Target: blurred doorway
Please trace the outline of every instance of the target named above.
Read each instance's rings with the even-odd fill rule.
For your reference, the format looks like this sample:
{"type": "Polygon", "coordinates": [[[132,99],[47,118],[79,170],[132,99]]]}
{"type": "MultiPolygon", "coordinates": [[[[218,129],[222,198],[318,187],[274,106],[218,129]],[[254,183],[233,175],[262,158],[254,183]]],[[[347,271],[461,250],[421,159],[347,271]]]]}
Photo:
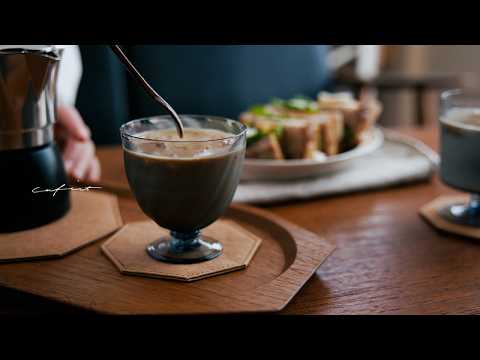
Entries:
{"type": "MultiPolygon", "coordinates": [[[[455,78],[459,81],[453,82],[451,87],[461,83],[463,87],[478,87],[480,70],[480,46],[476,45],[384,45],[387,59],[381,75],[383,77],[393,75],[410,79],[428,79],[432,82],[436,79],[449,77],[451,79],[455,78]]],[[[384,105],[384,112],[380,120],[383,125],[392,126],[412,125],[416,123],[417,111],[417,99],[413,89],[400,88],[395,91],[379,91],[379,97],[384,105]]],[[[433,123],[438,120],[439,100],[439,94],[442,89],[435,87],[427,88],[421,101],[426,125],[433,123]]]]}

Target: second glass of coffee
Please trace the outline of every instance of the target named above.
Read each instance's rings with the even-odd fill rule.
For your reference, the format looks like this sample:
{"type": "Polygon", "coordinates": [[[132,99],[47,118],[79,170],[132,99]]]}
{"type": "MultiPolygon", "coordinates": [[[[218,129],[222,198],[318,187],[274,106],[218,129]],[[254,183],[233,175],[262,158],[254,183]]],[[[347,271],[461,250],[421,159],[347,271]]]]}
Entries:
{"type": "Polygon", "coordinates": [[[174,263],[193,263],[213,259],[222,253],[221,239],[211,239],[201,234],[200,230],[213,223],[225,212],[232,200],[240,178],[245,151],[246,127],[239,122],[225,118],[209,116],[183,115],[182,120],[185,127],[184,137],[179,139],[173,121],[169,116],[163,116],[134,120],[122,126],[121,131],[125,168],[130,187],[141,209],[148,216],[160,226],[169,230],[171,234],[155,241],[147,247],[147,251],[154,259],[174,263]]]}
{"type": "Polygon", "coordinates": [[[472,194],[469,202],[450,205],[441,210],[440,214],[449,221],[458,224],[480,227],[480,93],[469,90],[451,90],[443,93],[441,97],[442,112],[440,120],[441,138],[441,158],[440,175],[443,182],[452,187],[472,194]]]}

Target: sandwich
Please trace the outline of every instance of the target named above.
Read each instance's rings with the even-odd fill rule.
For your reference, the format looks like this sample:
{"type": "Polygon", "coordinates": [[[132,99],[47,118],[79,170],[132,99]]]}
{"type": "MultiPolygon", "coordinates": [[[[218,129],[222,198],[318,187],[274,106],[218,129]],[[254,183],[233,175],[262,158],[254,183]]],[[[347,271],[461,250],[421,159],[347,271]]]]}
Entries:
{"type": "Polygon", "coordinates": [[[382,106],[380,102],[366,92],[361,92],[359,100],[355,100],[353,96],[349,93],[345,92],[333,94],[325,92],[318,93],[317,101],[320,109],[326,112],[335,111],[341,111],[344,121],[344,132],[341,146],[343,151],[347,151],[357,146],[361,143],[364,133],[372,127],[382,112],[382,106]]]}
{"type": "Polygon", "coordinates": [[[319,111],[316,101],[303,97],[296,97],[289,100],[274,99],[268,104],[254,106],[240,115],[240,121],[252,129],[251,135],[247,137],[247,157],[262,158],[293,159],[313,159],[318,157],[318,152],[325,150],[326,154],[333,155],[339,151],[339,140],[342,117],[340,111],[327,114],[319,111]],[[249,152],[249,147],[255,150],[249,152]],[[260,148],[265,152],[259,153],[260,148]]]}
{"type": "Polygon", "coordinates": [[[300,95],[288,100],[274,99],[266,104],[252,106],[252,107],[240,115],[239,120],[248,127],[247,140],[247,158],[275,159],[315,159],[335,155],[353,148],[361,142],[363,132],[371,127],[381,112],[381,106],[374,100],[366,98],[357,102],[351,95],[342,93],[336,94],[320,93],[316,101],[300,95]]]}

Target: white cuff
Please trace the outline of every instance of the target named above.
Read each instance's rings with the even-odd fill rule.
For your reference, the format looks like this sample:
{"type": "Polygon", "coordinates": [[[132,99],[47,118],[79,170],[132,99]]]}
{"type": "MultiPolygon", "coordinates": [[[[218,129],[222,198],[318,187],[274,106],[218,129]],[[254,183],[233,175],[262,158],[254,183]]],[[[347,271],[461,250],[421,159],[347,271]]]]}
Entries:
{"type": "Polygon", "coordinates": [[[59,68],[57,84],[57,91],[58,103],[73,106],[75,105],[77,95],[83,71],[80,51],[78,45],[54,45],[58,48],[63,49],[63,53],[59,68]]]}

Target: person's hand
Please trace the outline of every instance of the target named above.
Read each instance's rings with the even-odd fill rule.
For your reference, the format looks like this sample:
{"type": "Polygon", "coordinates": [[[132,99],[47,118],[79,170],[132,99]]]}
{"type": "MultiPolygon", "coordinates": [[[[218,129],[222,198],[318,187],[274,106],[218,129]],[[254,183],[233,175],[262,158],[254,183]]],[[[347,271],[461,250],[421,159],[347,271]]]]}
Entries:
{"type": "Polygon", "coordinates": [[[84,122],[81,116],[75,108],[70,106],[62,105],[58,107],[57,118],[55,126],[55,139],[61,150],[66,171],[68,175],[78,181],[91,182],[96,182],[100,180],[101,171],[99,162],[95,152],[95,146],[90,137],[90,131],[88,127],[84,122]]]}

